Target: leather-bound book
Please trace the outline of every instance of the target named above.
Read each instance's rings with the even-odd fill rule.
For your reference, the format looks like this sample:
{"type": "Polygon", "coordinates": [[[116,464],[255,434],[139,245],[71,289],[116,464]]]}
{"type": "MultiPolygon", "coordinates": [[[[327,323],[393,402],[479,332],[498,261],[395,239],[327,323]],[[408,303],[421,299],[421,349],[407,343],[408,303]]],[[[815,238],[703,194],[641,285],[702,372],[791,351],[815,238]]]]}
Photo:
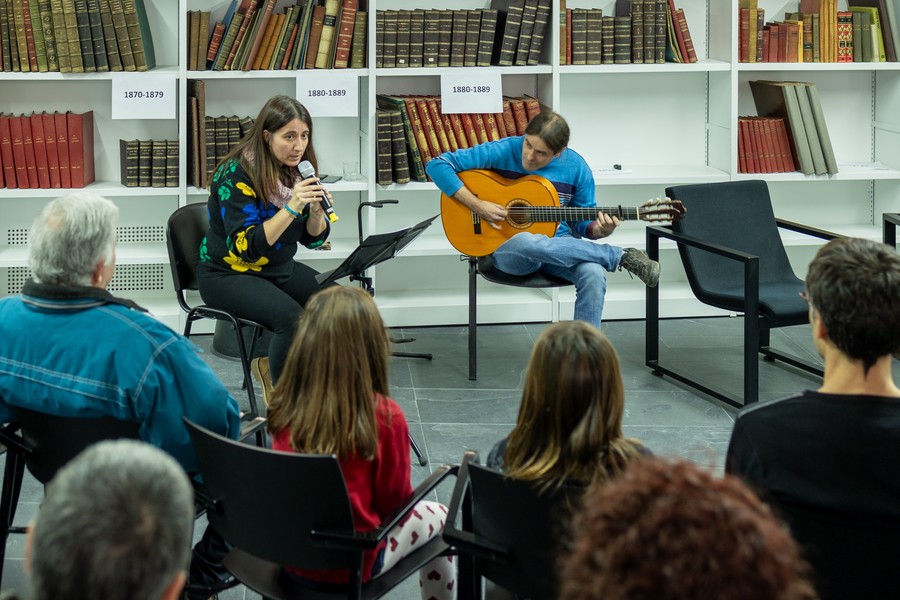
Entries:
{"type": "Polygon", "coordinates": [[[61,183],[59,167],[59,157],[57,147],[57,138],[55,125],[55,121],[53,115],[46,112],[42,112],[41,117],[43,125],[43,133],[46,149],[50,182],[50,187],[55,189],[61,187],[61,183]]]}
{"type": "Polygon", "coordinates": [[[491,63],[501,66],[512,66],[515,62],[517,48],[525,4],[525,0],[492,0],[490,8],[500,10],[499,14],[505,15],[504,19],[498,18],[498,39],[495,45],[494,58],[491,63]],[[500,24],[502,19],[502,28],[500,24]]]}
{"type": "Polygon", "coordinates": [[[422,125],[425,132],[429,150],[432,158],[439,156],[443,151],[440,144],[435,126],[430,114],[425,97],[421,96],[414,96],[414,103],[419,114],[422,125]]]}
{"type": "Polygon", "coordinates": [[[583,65],[587,64],[587,45],[588,9],[577,8],[572,10],[572,60],[571,64],[576,65],[583,65]]]}
{"type": "Polygon", "coordinates": [[[415,135],[416,147],[420,156],[423,167],[430,161],[433,156],[429,144],[428,135],[426,132],[417,107],[415,99],[411,97],[402,97],[415,135]]]}
{"type": "Polygon", "coordinates": [[[322,30],[315,62],[315,68],[320,69],[330,68],[329,60],[331,49],[336,37],[337,14],[340,6],[340,0],[325,0],[325,14],[323,20],[322,30]]]}
{"type": "MultiPolygon", "coordinates": [[[[120,72],[124,70],[124,66],[121,59],[115,34],[115,27],[113,21],[110,0],[99,0],[100,17],[106,56],[108,62],[109,70],[115,72],[120,72]]],[[[198,16],[196,19],[198,30],[197,34],[199,38],[199,12],[197,12],[198,16]]]]}
{"type": "MultiPolygon", "coordinates": [[[[49,0],[49,6],[50,22],[54,37],[58,69],[62,73],[71,73],[72,71],[69,53],[67,31],[65,23],[65,18],[62,6],[62,0],[49,0]]],[[[8,39],[6,35],[6,23],[3,17],[6,11],[6,2],[0,2],[0,24],[4,37],[4,55],[3,60],[4,66],[4,70],[9,70],[6,65],[8,55],[5,52],[8,39]]]]}
{"type": "Polygon", "coordinates": [[[425,101],[439,144],[440,153],[453,150],[448,138],[453,136],[451,132],[449,137],[444,125],[443,116],[439,108],[439,98],[432,96],[426,96],[425,101]]]}
{"type": "Polygon", "coordinates": [[[384,31],[382,65],[385,68],[396,68],[398,24],[398,17],[399,15],[397,10],[387,10],[382,14],[384,31]]]}
{"type": "Polygon", "coordinates": [[[411,11],[411,18],[409,48],[409,67],[420,67],[424,66],[424,41],[425,11],[422,9],[415,9],[411,11]]]}
{"type": "Polygon", "coordinates": [[[38,5],[40,21],[40,27],[45,48],[48,72],[60,72],[59,66],[57,46],[53,24],[52,10],[50,0],[38,0],[38,5]]]}
{"type": "Polygon", "coordinates": [[[496,37],[498,13],[496,9],[483,9],[481,12],[481,19],[477,54],[476,61],[476,66],[490,66],[496,37]]]}
{"type": "Polygon", "coordinates": [[[2,165],[5,183],[5,187],[12,189],[18,188],[16,176],[16,167],[12,145],[12,136],[10,128],[10,123],[11,117],[0,112],[0,162],[2,165]]]}
{"type": "Polygon", "coordinates": [[[62,188],[71,188],[72,186],[70,163],[68,140],[68,130],[67,117],[65,113],[55,112],[53,115],[57,140],[57,151],[59,158],[60,180],[60,184],[62,188]]]}
{"type": "Polygon", "coordinates": [[[602,9],[593,8],[587,10],[587,30],[586,53],[586,64],[594,65],[598,65],[602,63],[602,9]]]}
{"type": "Polygon", "coordinates": [[[152,183],[152,140],[139,140],[138,151],[138,183],[139,187],[150,187],[152,183]]]}
{"type": "Polygon", "coordinates": [[[400,9],[397,14],[397,26],[395,67],[400,68],[405,68],[409,67],[410,46],[411,10],[404,9],[400,9]]]}
{"type": "Polygon", "coordinates": [[[407,150],[409,159],[408,164],[412,177],[419,181],[427,181],[422,158],[418,150],[417,136],[412,124],[412,121],[406,108],[405,100],[399,97],[378,94],[376,97],[377,106],[383,109],[396,110],[400,113],[407,150]]]}
{"type": "Polygon", "coordinates": [[[401,111],[396,109],[385,109],[389,117],[391,138],[392,168],[392,178],[395,183],[408,183],[410,179],[409,156],[401,111]]]}
{"type": "Polygon", "coordinates": [[[471,116],[475,129],[477,135],[478,143],[487,143],[490,139],[487,127],[480,113],[473,113],[471,116]]]}
{"type": "Polygon", "coordinates": [[[120,165],[120,180],[121,184],[127,187],[138,187],[138,159],[139,145],[138,140],[129,140],[119,139],[120,165]]]}
{"type": "Polygon", "coordinates": [[[361,10],[357,10],[354,22],[354,29],[351,47],[350,67],[356,69],[366,68],[367,64],[366,56],[367,52],[367,19],[368,11],[361,10]]]}
{"type": "Polygon", "coordinates": [[[30,118],[24,114],[19,117],[21,125],[22,136],[25,159],[25,165],[29,188],[36,189],[40,187],[37,172],[36,160],[34,148],[34,140],[32,131],[30,118]]]}
{"type": "Polygon", "coordinates": [[[464,61],[463,66],[468,67],[473,67],[477,66],[480,33],[481,27],[481,10],[465,10],[466,18],[466,23],[464,49],[464,61]]]}
{"type": "Polygon", "coordinates": [[[152,140],[151,145],[151,187],[166,187],[166,161],[167,151],[166,140],[152,140]]]}
{"type": "Polygon", "coordinates": [[[477,133],[475,123],[472,115],[468,113],[464,113],[457,115],[460,117],[462,124],[462,129],[466,137],[468,147],[473,147],[481,143],[477,133]]]}
{"type": "Polygon", "coordinates": [[[145,6],[144,0],[123,0],[123,8],[137,71],[146,71],[156,67],[156,61],[151,30],[145,6]]]}
{"type": "Polygon", "coordinates": [[[10,115],[9,120],[10,136],[13,158],[13,163],[15,167],[15,175],[16,187],[22,189],[27,189],[32,187],[29,182],[25,144],[22,121],[25,116],[10,115]]]}
{"type": "Polygon", "coordinates": [[[222,70],[230,70],[234,69],[238,54],[241,49],[245,49],[245,53],[250,50],[246,46],[252,47],[253,37],[251,31],[253,22],[258,22],[258,14],[259,4],[258,0],[250,0],[245,6],[240,6],[235,14],[234,19],[236,24],[233,36],[225,35],[228,39],[229,47],[224,58],[224,62],[220,61],[222,70]]]}
{"type": "Polygon", "coordinates": [[[179,183],[179,145],[178,140],[165,140],[166,147],[165,180],[165,187],[178,187],[179,183]]]}
{"type": "MultiPolygon", "coordinates": [[[[109,0],[109,4],[116,41],[121,62],[124,71],[129,72],[137,71],[127,25],[125,18],[123,0],[109,0]]],[[[221,29],[224,33],[224,24],[221,29]]],[[[221,33],[218,39],[221,40],[221,33]]]]}
{"type": "Polygon", "coordinates": [[[98,72],[106,72],[110,71],[110,67],[106,50],[106,44],[100,11],[99,0],[87,0],[88,17],[95,65],[98,72]]]}
{"type": "Polygon", "coordinates": [[[446,67],[450,66],[450,59],[452,46],[453,24],[454,10],[445,9],[440,11],[440,23],[439,42],[438,67],[446,67]]]}
{"type": "Polygon", "coordinates": [[[339,69],[349,68],[350,62],[350,57],[355,25],[356,15],[358,8],[358,0],[342,0],[341,18],[339,23],[338,30],[337,42],[334,61],[334,68],[339,69]]]}
{"type": "Polygon", "coordinates": [[[523,10],[521,23],[515,55],[514,64],[522,66],[528,64],[528,55],[532,40],[534,31],[539,0],[526,0],[523,10]]]}
{"type": "Polygon", "coordinates": [[[439,43],[440,37],[440,11],[436,9],[429,9],[424,11],[423,55],[423,66],[428,67],[434,67],[438,66],[439,43]]]}
{"type": "Polygon", "coordinates": [[[386,111],[381,109],[376,109],[376,184],[385,186],[392,184],[392,153],[391,140],[390,117],[386,111]]]}
{"type": "Polygon", "coordinates": [[[467,135],[464,129],[463,122],[460,114],[455,113],[447,115],[451,124],[451,130],[454,135],[458,149],[465,149],[469,148],[469,143],[467,135]]]}
{"type": "Polygon", "coordinates": [[[51,189],[47,151],[42,117],[37,113],[33,112],[28,119],[30,120],[35,160],[35,164],[38,180],[38,188],[51,189]]]}
{"type": "Polygon", "coordinates": [[[467,11],[463,9],[458,9],[453,11],[452,31],[451,37],[450,60],[449,67],[461,67],[465,66],[465,59],[467,28],[468,22],[467,11]]]}
{"type": "Polygon", "coordinates": [[[621,16],[616,16],[614,19],[614,64],[628,64],[632,62],[631,52],[632,48],[631,39],[631,17],[621,16]]]}
{"type": "Polygon", "coordinates": [[[70,170],[71,179],[73,188],[82,188],[89,184],[94,182],[95,177],[94,164],[94,120],[93,110],[78,114],[70,111],[66,113],[70,170]]]}

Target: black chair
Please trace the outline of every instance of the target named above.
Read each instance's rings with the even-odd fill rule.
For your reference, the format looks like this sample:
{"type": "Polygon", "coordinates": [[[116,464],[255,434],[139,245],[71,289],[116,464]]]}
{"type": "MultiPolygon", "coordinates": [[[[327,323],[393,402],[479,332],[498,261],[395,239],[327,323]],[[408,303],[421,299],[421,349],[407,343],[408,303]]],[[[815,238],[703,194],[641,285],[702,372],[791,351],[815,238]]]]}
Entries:
{"type": "Polygon", "coordinates": [[[883,242],[895,248],[897,247],[897,234],[896,236],[897,227],[900,226],[900,213],[883,213],[883,242]]]}
{"type": "Polygon", "coordinates": [[[541,493],[533,483],[509,478],[500,472],[477,464],[477,455],[470,452],[464,457],[451,502],[443,539],[457,549],[459,564],[458,599],[482,599],[482,577],[522,597],[551,600],[557,598],[556,560],[572,510],[577,507],[584,490],[582,486],[567,486],[541,493]]]}
{"type": "Polygon", "coordinates": [[[280,599],[315,598],[379,598],[432,559],[450,551],[440,536],[436,536],[380,577],[362,583],[363,551],[376,547],[386,535],[412,508],[448,476],[456,474],[458,466],[442,465],[419,486],[405,505],[371,533],[356,533],[350,503],[338,461],[334,455],[314,455],[280,452],[242,444],[216,434],[185,419],[191,435],[204,481],[202,500],[206,502],[209,522],[235,547],[225,560],[225,565],[237,579],[266,598],[280,599]],[[330,586],[326,589],[309,589],[284,574],[283,565],[314,569],[349,569],[350,583],[346,586],[330,586]]]}
{"type": "Polygon", "coordinates": [[[119,420],[107,417],[94,419],[61,417],[19,408],[15,410],[18,422],[5,425],[0,431],[0,440],[7,449],[2,488],[0,494],[0,568],[3,564],[9,533],[24,533],[26,528],[13,526],[23,481],[25,468],[42,484],[47,484],[60,468],[90,445],[103,440],[124,438],[139,439],[139,423],[119,420]]]}
{"type": "Polygon", "coordinates": [[[469,380],[477,380],[477,275],[481,275],[488,281],[504,285],[531,288],[548,288],[572,285],[570,281],[539,271],[528,275],[521,276],[511,275],[500,270],[495,266],[492,254],[480,257],[464,257],[468,260],[469,268],[468,328],[468,338],[469,380]]]}
{"type": "Polygon", "coordinates": [[[254,345],[263,332],[264,326],[254,321],[238,317],[231,312],[210,307],[204,304],[190,305],[187,300],[186,292],[199,290],[196,269],[199,262],[199,248],[208,228],[208,211],[206,203],[192,203],[178,209],[168,218],[166,234],[168,254],[178,303],[187,315],[183,334],[189,338],[194,321],[202,319],[213,319],[228,322],[235,333],[243,375],[243,386],[247,393],[250,411],[242,414],[242,438],[248,433],[256,433],[258,445],[265,445],[265,419],[260,415],[251,376],[250,361],[254,345]],[[250,328],[252,332],[249,350],[245,345],[243,328],[250,328]]]}
{"type": "Polygon", "coordinates": [[[666,189],[666,195],[682,202],[687,210],[687,216],[671,226],[647,228],[647,248],[650,259],[659,260],[659,239],[664,238],[676,241],[691,290],[701,302],[719,308],[744,314],[744,366],[743,400],[739,397],[701,382],[659,363],[659,287],[646,288],[646,364],[657,374],[664,374],[733,406],[738,407],[758,401],[758,352],[768,360],[778,360],[820,376],[822,367],[770,347],[770,331],[774,328],[808,323],[808,306],[798,293],[804,291],[804,282],[794,274],[779,234],[781,228],[828,240],[839,236],[830,232],[775,218],[766,183],[757,180],[677,186],[666,189]]]}

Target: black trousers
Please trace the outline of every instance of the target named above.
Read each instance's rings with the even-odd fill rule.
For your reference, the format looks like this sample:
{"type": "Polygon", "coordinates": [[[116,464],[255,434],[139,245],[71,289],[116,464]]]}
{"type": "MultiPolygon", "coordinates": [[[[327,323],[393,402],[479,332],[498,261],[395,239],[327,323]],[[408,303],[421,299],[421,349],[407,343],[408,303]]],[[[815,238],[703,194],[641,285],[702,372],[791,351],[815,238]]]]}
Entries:
{"type": "Polygon", "coordinates": [[[311,296],[322,288],[315,279],[317,271],[303,264],[294,262],[292,274],[284,280],[278,282],[255,275],[243,273],[225,273],[206,271],[199,277],[199,290],[204,303],[212,307],[226,310],[240,317],[252,320],[262,324],[273,332],[268,354],[273,384],[277,379],[284,366],[287,354],[296,329],[296,325],[306,303],[311,296]]]}

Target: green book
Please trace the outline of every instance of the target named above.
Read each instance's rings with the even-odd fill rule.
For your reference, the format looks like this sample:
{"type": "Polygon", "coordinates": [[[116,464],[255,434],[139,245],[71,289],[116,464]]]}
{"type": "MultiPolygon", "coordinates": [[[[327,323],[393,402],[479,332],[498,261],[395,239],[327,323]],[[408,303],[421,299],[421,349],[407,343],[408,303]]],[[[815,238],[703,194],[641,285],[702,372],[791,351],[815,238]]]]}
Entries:
{"type": "Polygon", "coordinates": [[[134,57],[136,71],[146,71],[156,67],[156,62],[151,30],[145,6],[143,0],[123,0],[123,10],[134,57]]]}
{"type": "Polygon", "coordinates": [[[378,108],[393,110],[397,110],[401,113],[401,117],[403,124],[403,129],[407,143],[408,163],[410,167],[411,176],[417,181],[423,182],[427,181],[424,165],[418,151],[418,147],[415,134],[406,108],[406,104],[403,99],[383,94],[377,94],[376,99],[378,108]]]}

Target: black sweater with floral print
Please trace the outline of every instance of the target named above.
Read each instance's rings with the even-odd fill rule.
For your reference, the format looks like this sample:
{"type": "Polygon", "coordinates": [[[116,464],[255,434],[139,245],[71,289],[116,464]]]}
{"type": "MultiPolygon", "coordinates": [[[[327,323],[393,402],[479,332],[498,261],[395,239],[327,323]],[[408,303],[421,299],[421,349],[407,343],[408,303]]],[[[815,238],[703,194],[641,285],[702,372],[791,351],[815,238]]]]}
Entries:
{"type": "Polygon", "coordinates": [[[277,280],[288,277],[292,271],[292,262],[299,242],[310,249],[322,245],[330,232],[330,224],[318,237],[307,233],[306,223],[310,214],[308,205],[297,220],[291,224],[273,245],[269,246],[262,223],[274,216],[279,209],[261,198],[261,193],[253,187],[250,177],[235,159],[219,167],[212,178],[208,200],[209,230],[200,247],[201,274],[203,267],[221,272],[246,273],[277,280]]]}

